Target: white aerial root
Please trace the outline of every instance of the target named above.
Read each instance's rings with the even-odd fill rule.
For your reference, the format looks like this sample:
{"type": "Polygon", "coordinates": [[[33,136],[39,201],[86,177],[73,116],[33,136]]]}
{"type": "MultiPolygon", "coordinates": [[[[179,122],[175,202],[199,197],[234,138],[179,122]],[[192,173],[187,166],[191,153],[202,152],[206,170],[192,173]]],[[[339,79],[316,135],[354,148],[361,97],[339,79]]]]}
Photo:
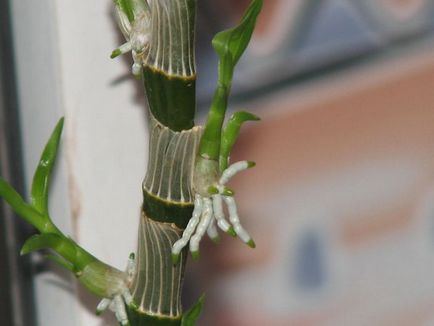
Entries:
{"type": "Polygon", "coordinates": [[[199,223],[194,234],[190,239],[190,250],[194,258],[198,254],[199,250],[199,243],[201,239],[207,230],[213,217],[212,214],[212,203],[210,198],[205,197],[203,200],[204,205],[201,218],[199,223]]]}
{"type": "Polygon", "coordinates": [[[127,285],[131,282],[134,276],[136,269],[136,263],[135,259],[134,254],[131,254],[128,260],[126,271],[126,281],[123,287],[121,288],[114,294],[109,298],[103,298],[97,306],[96,311],[98,316],[108,308],[114,313],[116,318],[120,324],[124,326],[129,325],[129,323],[125,305],[129,306],[134,304],[132,296],[129,289],[127,285]]]}
{"type": "Polygon", "coordinates": [[[254,166],[254,162],[245,161],[241,161],[233,164],[223,171],[219,181],[215,184],[210,186],[217,190],[215,194],[209,194],[209,196],[203,196],[197,193],[195,195],[195,204],[192,216],[181,238],[175,242],[172,248],[172,258],[175,263],[178,261],[181,250],[190,242],[190,251],[194,259],[198,258],[199,254],[199,243],[205,233],[206,232],[213,241],[218,242],[219,238],[216,225],[225,232],[233,236],[237,236],[250,247],[254,248],[255,244],[253,240],[247,232],[242,226],[237,211],[236,204],[231,191],[224,186],[233,176],[242,171],[254,166]],[[230,223],[226,220],[223,210],[223,200],[228,208],[229,219],[230,223]]]}

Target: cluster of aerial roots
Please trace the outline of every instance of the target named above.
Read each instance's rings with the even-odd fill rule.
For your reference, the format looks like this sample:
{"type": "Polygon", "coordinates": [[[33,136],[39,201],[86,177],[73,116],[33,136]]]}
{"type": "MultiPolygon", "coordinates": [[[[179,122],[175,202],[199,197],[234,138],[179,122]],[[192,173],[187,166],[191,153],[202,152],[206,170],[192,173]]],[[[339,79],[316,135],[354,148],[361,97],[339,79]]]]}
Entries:
{"type": "Polygon", "coordinates": [[[206,232],[213,241],[218,242],[219,237],[216,225],[225,232],[233,236],[237,236],[248,245],[254,249],[255,243],[246,230],[242,227],[233,195],[235,194],[228,188],[225,185],[235,174],[254,166],[254,162],[246,161],[241,161],[233,164],[224,170],[220,178],[216,184],[210,186],[208,192],[210,196],[203,196],[198,193],[195,194],[194,209],[190,220],[180,239],[173,244],[172,251],[172,257],[174,264],[178,261],[181,250],[189,243],[190,251],[194,259],[199,258],[199,243],[206,232]],[[227,205],[229,222],[226,220],[223,209],[223,201],[227,205]]]}

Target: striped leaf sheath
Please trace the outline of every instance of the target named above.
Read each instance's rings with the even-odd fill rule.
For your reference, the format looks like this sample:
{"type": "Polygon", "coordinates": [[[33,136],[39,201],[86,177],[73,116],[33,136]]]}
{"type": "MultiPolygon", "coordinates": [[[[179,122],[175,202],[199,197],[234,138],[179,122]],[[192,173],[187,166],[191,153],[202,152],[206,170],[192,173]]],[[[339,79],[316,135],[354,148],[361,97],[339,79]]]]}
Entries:
{"type": "Polygon", "coordinates": [[[154,0],[150,2],[151,20],[151,39],[143,69],[144,83],[150,110],[150,129],[149,161],[146,175],[143,185],[144,200],[139,232],[137,259],[137,272],[131,286],[131,290],[135,303],[140,307],[136,310],[129,309],[129,317],[131,325],[180,325],[182,313],[181,302],[181,290],[187,255],[185,249],[182,253],[178,264],[174,266],[171,259],[171,247],[180,237],[191,216],[193,209],[193,197],[192,186],[194,162],[201,134],[201,128],[194,127],[195,97],[194,29],[195,21],[195,0],[154,0]]]}

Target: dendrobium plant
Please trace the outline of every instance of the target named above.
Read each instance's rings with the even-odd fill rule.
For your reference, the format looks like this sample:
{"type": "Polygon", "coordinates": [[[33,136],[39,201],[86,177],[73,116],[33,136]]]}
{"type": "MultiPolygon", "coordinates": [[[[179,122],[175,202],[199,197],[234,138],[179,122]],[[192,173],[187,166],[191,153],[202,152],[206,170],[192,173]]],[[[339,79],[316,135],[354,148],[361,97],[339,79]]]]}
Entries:
{"type": "Polygon", "coordinates": [[[226,184],[236,174],[254,166],[254,162],[243,161],[230,164],[230,154],[244,122],[260,119],[249,112],[235,112],[225,125],[225,116],[235,66],[248,45],[263,1],[253,0],[237,27],[216,34],[212,43],[219,57],[218,81],[205,127],[195,126],[194,121],[196,103],[195,92],[196,74],[194,52],[194,37],[196,10],[196,0],[114,0],[120,29],[127,42],[112,52],[112,58],[131,51],[133,59],[132,74],[143,79],[150,113],[149,162],[142,189],[144,198],[139,228],[138,247],[136,254],[131,254],[124,272],[103,263],[61,232],[52,221],[48,209],[48,189],[63,126],[63,118],[56,126],[43,152],[33,179],[30,204],[26,202],[6,181],[0,178],[0,194],[18,214],[40,232],[26,241],[21,251],[23,255],[46,247],[54,252],[49,258],[74,273],[81,284],[102,299],[97,308],[97,314],[108,308],[113,311],[121,325],[194,325],[203,304],[203,298],[183,315],[180,297],[187,256],[187,244],[193,258],[199,258],[199,244],[205,233],[215,242],[219,239],[217,227],[233,236],[237,236],[250,247],[255,248],[255,242],[241,224],[232,190],[226,184]],[[223,202],[227,205],[229,221],[224,216],[223,202]]]}

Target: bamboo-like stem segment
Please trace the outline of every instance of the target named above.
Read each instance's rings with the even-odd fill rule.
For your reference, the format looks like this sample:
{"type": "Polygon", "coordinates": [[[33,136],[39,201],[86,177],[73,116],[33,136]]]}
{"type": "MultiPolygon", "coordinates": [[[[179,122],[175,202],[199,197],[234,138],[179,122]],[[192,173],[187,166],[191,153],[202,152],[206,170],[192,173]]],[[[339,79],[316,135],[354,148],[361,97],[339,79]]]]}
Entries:
{"type": "Polygon", "coordinates": [[[150,125],[150,156],[146,176],[143,183],[144,190],[153,195],[168,202],[175,202],[183,204],[192,204],[194,197],[192,186],[195,157],[201,134],[201,127],[195,127],[187,131],[176,132],[158,122],[151,114],[150,125]]]}
{"type": "Polygon", "coordinates": [[[146,214],[149,218],[157,221],[176,224],[179,228],[183,229],[192,215],[194,197],[193,186],[193,180],[194,166],[202,129],[201,127],[194,127],[188,130],[178,131],[174,131],[159,122],[151,114],[150,125],[149,162],[146,176],[143,183],[144,202],[143,207],[146,214]]]}
{"type": "Polygon", "coordinates": [[[159,122],[151,114],[150,121],[150,127],[149,162],[146,176],[143,183],[144,203],[140,222],[137,257],[137,270],[130,287],[131,292],[138,309],[129,311],[130,322],[135,326],[147,320],[148,324],[143,325],[171,325],[179,325],[182,316],[181,292],[186,261],[186,249],[181,253],[179,263],[174,265],[172,261],[171,251],[174,243],[181,238],[183,230],[192,214],[194,197],[193,184],[194,165],[202,129],[197,127],[181,131],[174,131],[159,122]]]}
{"type": "Polygon", "coordinates": [[[154,70],[160,71],[171,77],[190,77],[195,75],[194,34],[196,10],[196,0],[155,0],[150,3],[151,21],[151,37],[148,54],[145,59],[145,65],[150,67],[154,70]]]}
{"type": "Polygon", "coordinates": [[[168,318],[177,319],[181,318],[182,311],[181,300],[181,290],[185,267],[186,259],[186,251],[183,251],[180,256],[180,260],[177,265],[173,265],[171,258],[171,250],[172,246],[182,235],[182,230],[171,224],[155,221],[149,218],[143,213],[140,222],[137,262],[137,273],[132,283],[131,290],[134,300],[139,307],[138,312],[161,318],[168,318]]]}
{"type": "Polygon", "coordinates": [[[150,39],[148,48],[143,56],[143,71],[144,83],[150,110],[155,118],[164,125],[175,131],[187,130],[193,128],[196,104],[195,87],[196,78],[194,49],[196,8],[196,0],[153,0],[150,4],[150,39]]]}

